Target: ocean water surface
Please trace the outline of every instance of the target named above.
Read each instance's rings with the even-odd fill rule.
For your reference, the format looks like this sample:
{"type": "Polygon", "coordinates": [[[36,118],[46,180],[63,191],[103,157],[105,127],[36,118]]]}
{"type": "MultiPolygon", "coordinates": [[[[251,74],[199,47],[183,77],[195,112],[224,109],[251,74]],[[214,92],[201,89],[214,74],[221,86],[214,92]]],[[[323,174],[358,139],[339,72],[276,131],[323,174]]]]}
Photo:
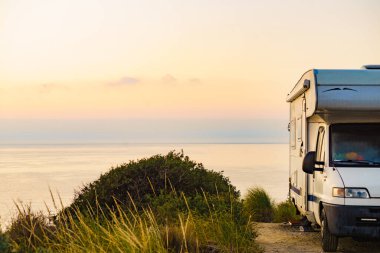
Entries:
{"type": "Polygon", "coordinates": [[[68,205],[73,199],[74,191],[80,189],[83,185],[96,179],[103,173],[107,171],[112,167],[122,163],[147,157],[157,154],[165,154],[172,150],[182,151],[193,160],[204,164],[205,168],[217,171],[222,171],[241,192],[243,197],[249,187],[256,186],[263,186],[277,202],[286,199],[288,191],[288,144],[282,144],[101,144],[77,145],[16,145],[0,146],[0,222],[7,224],[12,216],[16,213],[14,202],[30,203],[34,210],[46,210],[45,203],[48,207],[53,208],[49,188],[55,193],[59,193],[64,205],[68,205]]]}

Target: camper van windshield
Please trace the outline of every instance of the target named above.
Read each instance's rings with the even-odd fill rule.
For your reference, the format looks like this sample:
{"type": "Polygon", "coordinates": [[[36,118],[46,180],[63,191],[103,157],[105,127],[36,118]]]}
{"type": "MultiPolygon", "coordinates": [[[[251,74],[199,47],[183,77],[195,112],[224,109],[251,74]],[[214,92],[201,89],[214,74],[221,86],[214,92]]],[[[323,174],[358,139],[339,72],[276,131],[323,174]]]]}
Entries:
{"type": "Polygon", "coordinates": [[[366,124],[335,124],[330,127],[331,135],[331,162],[333,166],[355,166],[359,167],[380,166],[380,124],[370,123],[366,124]]]}

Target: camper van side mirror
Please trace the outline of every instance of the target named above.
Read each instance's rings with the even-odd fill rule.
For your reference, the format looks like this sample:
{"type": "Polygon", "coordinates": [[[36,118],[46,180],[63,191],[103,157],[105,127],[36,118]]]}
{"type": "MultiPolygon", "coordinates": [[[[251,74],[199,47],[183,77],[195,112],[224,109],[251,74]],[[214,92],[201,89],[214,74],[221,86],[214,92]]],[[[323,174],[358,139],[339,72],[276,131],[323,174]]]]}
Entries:
{"type": "Polygon", "coordinates": [[[316,156],[316,152],[312,151],[307,153],[303,160],[302,169],[305,173],[312,174],[313,174],[316,169],[315,166],[316,162],[315,160],[316,156]]]}

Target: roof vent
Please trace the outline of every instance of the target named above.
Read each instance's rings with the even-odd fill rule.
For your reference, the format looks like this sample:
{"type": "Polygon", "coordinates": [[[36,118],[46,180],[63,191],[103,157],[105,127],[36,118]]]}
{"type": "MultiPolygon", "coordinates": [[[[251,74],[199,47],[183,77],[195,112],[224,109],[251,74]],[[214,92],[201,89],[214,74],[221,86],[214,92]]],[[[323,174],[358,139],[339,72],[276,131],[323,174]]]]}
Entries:
{"type": "Polygon", "coordinates": [[[373,70],[380,70],[380,65],[364,65],[363,64],[362,69],[373,70]]]}

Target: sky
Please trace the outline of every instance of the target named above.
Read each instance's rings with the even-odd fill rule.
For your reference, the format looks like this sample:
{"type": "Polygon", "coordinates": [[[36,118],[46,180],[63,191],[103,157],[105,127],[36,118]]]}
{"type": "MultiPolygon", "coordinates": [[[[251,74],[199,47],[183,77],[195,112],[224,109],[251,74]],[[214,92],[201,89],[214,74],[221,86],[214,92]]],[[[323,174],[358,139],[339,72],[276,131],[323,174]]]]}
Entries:
{"type": "Polygon", "coordinates": [[[2,143],[99,142],[182,142],[287,143],[288,105],[285,101],[286,95],[305,71],[312,68],[360,68],[363,64],[380,64],[380,0],[321,0],[317,1],[293,0],[236,0],[149,0],[0,0],[0,139],[2,143]]]}

